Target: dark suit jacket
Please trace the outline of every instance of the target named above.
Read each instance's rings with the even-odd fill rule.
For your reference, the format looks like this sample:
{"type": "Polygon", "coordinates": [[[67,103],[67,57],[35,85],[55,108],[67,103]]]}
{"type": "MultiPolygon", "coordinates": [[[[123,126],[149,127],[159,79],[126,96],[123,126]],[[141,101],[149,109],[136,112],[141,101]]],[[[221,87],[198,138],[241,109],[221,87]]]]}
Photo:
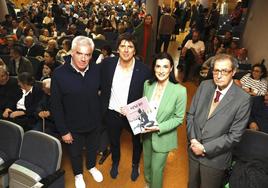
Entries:
{"type": "MultiPolygon", "coordinates": [[[[27,58],[23,57],[21,57],[18,70],[18,73],[27,72],[29,72],[33,74],[33,69],[32,64],[27,58]]],[[[11,61],[7,64],[10,76],[17,76],[17,74],[15,68],[15,61],[13,60],[9,60],[11,61]]]]}
{"type": "Polygon", "coordinates": [[[42,56],[43,58],[44,52],[45,51],[43,46],[38,44],[34,44],[32,47],[28,48],[27,47],[27,51],[26,55],[27,57],[31,57],[42,56]]]}
{"type": "Polygon", "coordinates": [[[253,100],[251,113],[249,123],[254,122],[256,122],[260,130],[261,131],[267,133],[268,133],[268,106],[265,105],[264,101],[264,97],[262,96],[255,96],[257,97],[253,97],[253,100]]]}
{"type": "MultiPolygon", "coordinates": [[[[117,57],[108,57],[110,58],[105,58],[101,64],[101,96],[102,110],[102,114],[103,114],[107,111],[111,94],[111,90],[114,74],[117,64],[119,58],[117,57]]],[[[151,75],[151,73],[148,67],[143,63],[141,61],[135,60],[135,63],[133,72],[131,80],[128,98],[128,103],[130,103],[142,97],[143,93],[143,87],[145,80],[149,79],[151,75]]]]}
{"type": "Polygon", "coordinates": [[[239,87],[233,83],[219,104],[208,119],[208,115],[216,87],[212,79],[201,82],[201,83],[194,97],[189,111],[187,115],[187,129],[188,139],[190,140],[194,138],[203,144],[206,151],[205,157],[196,157],[189,148],[189,156],[194,160],[198,160],[202,164],[206,166],[218,169],[227,169],[231,163],[231,149],[235,143],[239,142],[247,124],[250,112],[250,96],[239,87]]]}

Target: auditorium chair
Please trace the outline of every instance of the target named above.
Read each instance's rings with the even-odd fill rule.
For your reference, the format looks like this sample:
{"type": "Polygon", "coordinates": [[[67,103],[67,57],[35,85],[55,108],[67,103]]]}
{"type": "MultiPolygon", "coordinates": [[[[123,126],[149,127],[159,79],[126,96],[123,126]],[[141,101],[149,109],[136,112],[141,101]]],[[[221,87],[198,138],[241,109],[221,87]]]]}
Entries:
{"type": "Polygon", "coordinates": [[[8,186],[8,169],[14,161],[18,159],[19,155],[19,152],[24,132],[22,128],[18,125],[12,122],[7,121],[3,120],[0,120],[0,188],[4,188],[8,186]]]}
{"type": "Polygon", "coordinates": [[[23,139],[19,159],[12,164],[9,169],[9,187],[12,188],[48,187],[51,188],[64,188],[64,171],[60,169],[61,162],[62,152],[61,144],[59,140],[47,134],[40,132],[31,130],[25,133],[23,139]]]}

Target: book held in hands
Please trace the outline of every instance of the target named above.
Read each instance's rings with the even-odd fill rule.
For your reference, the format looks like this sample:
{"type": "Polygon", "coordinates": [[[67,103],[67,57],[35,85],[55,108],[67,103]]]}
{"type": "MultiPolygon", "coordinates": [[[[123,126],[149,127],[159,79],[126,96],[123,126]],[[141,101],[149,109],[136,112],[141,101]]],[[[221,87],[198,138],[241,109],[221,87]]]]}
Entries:
{"type": "Polygon", "coordinates": [[[141,98],[123,107],[123,110],[125,113],[134,135],[141,133],[145,131],[145,127],[149,127],[154,125],[155,120],[151,117],[151,111],[149,103],[146,96],[141,98]]]}

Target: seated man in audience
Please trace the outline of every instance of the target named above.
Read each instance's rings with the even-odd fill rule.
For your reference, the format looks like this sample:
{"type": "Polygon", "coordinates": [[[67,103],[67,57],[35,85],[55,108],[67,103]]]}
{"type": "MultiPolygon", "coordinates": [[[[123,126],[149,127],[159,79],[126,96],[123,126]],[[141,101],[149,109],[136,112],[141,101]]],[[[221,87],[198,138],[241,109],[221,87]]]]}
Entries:
{"type": "Polygon", "coordinates": [[[268,90],[265,95],[266,96],[262,96],[254,97],[253,99],[253,103],[250,117],[249,122],[249,128],[254,130],[261,131],[267,133],[268,133],[268,90]]]}
{"type": "Polygon", "coordinates": [[[11,76],[16,76],[20,73],[24,72],[33,73],[33,69],[32,64],[27,58],[23,57],[23,52],[22,47],[16,45],[11,49],[10,54],[11,58],[7,65],[9,72],[11,76]]]}
{"type": "Polygon", "coordinates": [[[9,73],[5,64],[0,59],[0,117],[1,119],[6,106],[9,106],[14,100],[15,102],[20,93],[20,89],[18,85],[17,80],[16,78],[11,78],[9,77],[9,73]]]}
{"type": "Polygon", "coordinates": [[[34,40],[32,36],[28,36],[24,39],[24,43],[26,47],[26,55],[24,56],[31,57],[43,56],[44,52],[44,47],[42,45],[36,44],[35,45],[34,40]]]}
{"type": "Polygon", "coordinates": [[[20,95],[16,96],[16,100],[12,101],[12,103],[6,106],[2,115],[4,119],[14,122],[22,126],[24,130],[24,131],[31,130],[36,122],[36,117],[35,119],[34,113],[37,107],[37,106],[43,95],[43,91],[41,89],[35,82],[35,80],[31,73],[25,72],[18,74],[18,85],[20,86],[21,90],[20,95]]]}
{"type": "Polygon", "coordinates": [[[200,66],[203,62],[203,59],[205,48],[204,42],[200,40],[200,34],[198,31],[194,31],[192,37],[192,39],[187,41],[185,45],[182,50],[181,57],[185,64],[184,71],[184,77],[183,81],[187,81],[190,77],[192,78],[197,70],[196,70],[199,64],[200,66]]]}

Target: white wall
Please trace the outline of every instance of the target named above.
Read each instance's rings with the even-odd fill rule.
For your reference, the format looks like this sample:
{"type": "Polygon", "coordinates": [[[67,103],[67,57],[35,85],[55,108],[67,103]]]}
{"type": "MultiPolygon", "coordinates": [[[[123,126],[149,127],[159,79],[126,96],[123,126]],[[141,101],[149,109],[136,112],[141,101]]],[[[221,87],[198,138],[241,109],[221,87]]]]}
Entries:
{"type": "Polygon", "coordinates": [[[246,25],[242,43],[244,47],[246,47],[249,51],[249,58],[251,63],[254,64],[259,62],[263,59],[267,60],[266,61],[265,64],[268,69],[268,1],[266,0],[251,0],[251,4],[248,15],[248,19],[246,25]]]}

